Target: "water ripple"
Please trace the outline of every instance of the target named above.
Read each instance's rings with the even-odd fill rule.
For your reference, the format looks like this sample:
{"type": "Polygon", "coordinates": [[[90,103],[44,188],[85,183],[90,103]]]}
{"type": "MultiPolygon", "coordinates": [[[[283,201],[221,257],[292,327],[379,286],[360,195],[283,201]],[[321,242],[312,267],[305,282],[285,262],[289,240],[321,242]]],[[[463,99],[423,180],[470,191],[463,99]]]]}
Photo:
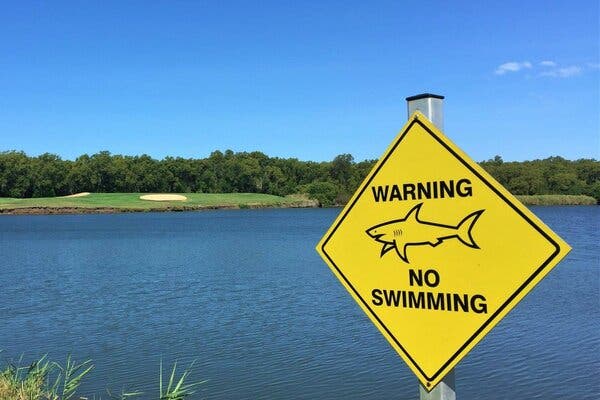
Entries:
{"type": "MultiPolygon", "coordinates": [[[[72,352],[77,359],[93,358],[97,368],[82,387],[86,394],[102,394],[106,387],[156,392],[160,360],[167,366],[177,359],[182,366],[194,363],[194,377],[210,380],[200,388],[198,398],[217,399],[413,399],[418,397],[417,380],[313,251],[313,247],[339,210],[244,210],[196,213],[104,215],[0,218],[0,272],[5,284],[0,294],[0,346],[4,360],[24,353],[27,360],[48,352],[59,361],[72,352]]],[[[575,248],[564,262],[511,312],[457,367],[457,390],[461,399],[599,399],[600,310],[599,303],[600,253],[599,212],[597,207],[538,207],[533,210],[575,248]]]]}

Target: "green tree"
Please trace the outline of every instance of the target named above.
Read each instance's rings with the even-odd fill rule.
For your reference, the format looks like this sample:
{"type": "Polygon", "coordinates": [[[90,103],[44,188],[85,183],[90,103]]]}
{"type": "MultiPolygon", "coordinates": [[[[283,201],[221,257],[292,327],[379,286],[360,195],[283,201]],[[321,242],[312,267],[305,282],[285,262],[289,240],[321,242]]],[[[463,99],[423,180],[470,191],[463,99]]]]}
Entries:
{"type": "Polygon", "coordinates": [[[332,162],[330,168],[330,174],[332,179],[336,182],[343,188],[348,188],[352,174],[353,164],[354,166],[354,157],[350,154],[341,154],[336,156],[332,162]]]}
{"type": "Polygon", "coordinates": [[[60,196],[68,194],[68,185],[66,179],[68,168],[67,163],[61,160],[58,156],[49,153],[45,153],[30,160],[31,168],[31,173],[32,197],[47,197],[60,196]]]}
{"type": "Polygon", "coordinates": [[[308,195],[310,198],[315,199],[319,202],[321,206],[330,206],[335,204],[335,201],[339,193],[339,189],[338,186],[331,182],[314,182],[305,186],[303,189],[308,195]]]}
{"type": "Polygon", "coordinates": [[[32,165],[30,160],[24,152],[9,151],[0,153],[0,193],[5,197],[13,197],[17,198],[24,197],[31,197],[32,193],[32,165]]]}

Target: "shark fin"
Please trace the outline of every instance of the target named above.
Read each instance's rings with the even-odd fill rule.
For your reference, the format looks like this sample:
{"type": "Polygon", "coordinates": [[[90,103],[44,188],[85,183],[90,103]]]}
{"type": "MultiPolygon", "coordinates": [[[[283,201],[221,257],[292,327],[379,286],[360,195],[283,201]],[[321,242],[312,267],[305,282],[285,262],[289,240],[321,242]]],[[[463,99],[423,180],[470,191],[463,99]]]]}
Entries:
{"type": "Polygon", "coordinates": [[[395,242],[393,243],[384,243],[380,255],[380,257],[382,257],[389,251],[396,248],[395,242]]]}
{"type": "Polygon", "coordinates": [[[405,243],[401,248],[395,247],[397,253],[400,258],[406,263],[410,263],[407,257],[406,251],[408,246],[405,243]]]}
{"type": "Polygon", "coordinates": [[[458,230],[457,236],[460,241],[467,246],[473,248],[478,249],[480,248],[476,243],[473,238],[471,232],[473,227],[478,219],[485,210],[480,210],[472,213],[465,217],[459,224],[456,229],[458,230]]]}
{"type": "Polygon", "coordinates": [[[423,203],[420,203],[415,206],[408,212],[406,216],[403,220],[405,221],[409,219],[409,218],[413,218],[416,220],[418,220],[420,209],[422,207],[423,203]]]}

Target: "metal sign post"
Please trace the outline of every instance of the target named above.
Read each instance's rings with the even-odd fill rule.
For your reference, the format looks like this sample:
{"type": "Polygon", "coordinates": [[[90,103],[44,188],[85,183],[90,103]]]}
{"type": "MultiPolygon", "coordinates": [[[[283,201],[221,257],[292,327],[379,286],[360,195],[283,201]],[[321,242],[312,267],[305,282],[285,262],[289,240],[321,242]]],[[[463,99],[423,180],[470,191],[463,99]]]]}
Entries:
{"type": "Polygon", "coordinates": [[[426,390],[422,384],[419,384],[420,396],[420,400],[456,400],[455,385],[455,373],[453,368],[434,389],[429,392],[426,390]]]}
{"type": "MultiPolygon", "coordinates": [[[[408,119],[415,111],[419,111],[441,130],[443,130],[443,102],[444,96],[427,93],[406,98],[407,103],[408,119]]],[[[422,384],[419,384],[420,392],[420,400],[456,400],[455,387],[455,374],[453,368],[434,389],[428,392],[422,384]]]]}
{"type": "Polygon", "coordinates": [[[406,98],[407,104],[408,118],[410,118],[415,111],[419,111],[424,115],[441,131],[443,131],[444,122],[443,119],[443,102],[444,96],[427,93],[409,97],[406,98]]]}

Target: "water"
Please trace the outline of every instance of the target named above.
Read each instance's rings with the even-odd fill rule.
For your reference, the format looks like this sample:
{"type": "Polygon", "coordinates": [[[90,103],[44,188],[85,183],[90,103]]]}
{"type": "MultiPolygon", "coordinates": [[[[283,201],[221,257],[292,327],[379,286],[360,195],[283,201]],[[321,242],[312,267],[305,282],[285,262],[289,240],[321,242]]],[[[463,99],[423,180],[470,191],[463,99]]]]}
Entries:
{"type": "MultiPolygon", "coordinates": [[[[100,215],[42,216],[1,216],[0,221],[0,345],[2,362],[23,355],[28,362],[48,352],[52,359],[62,360],[71,352],[77,360],[93,359],[96,367],[82,387],[83,394],[103,394],[105,387],[156,392],[160,359],[167,365],[177,358],[184,365],[196,360],[192,377],[207,380],[195,398],[218,399],[393,399],[418,399],[417,380],[314,252],[314,246],[340,210],[334,209],[301,210],[256,210],[100,215]]],[[[532,209],[574,248],[570,255],[457,366],[457,390],[460,399],[588,399],[600,397],[600,286],[600,207],[541,207],[532,209]]]]}

